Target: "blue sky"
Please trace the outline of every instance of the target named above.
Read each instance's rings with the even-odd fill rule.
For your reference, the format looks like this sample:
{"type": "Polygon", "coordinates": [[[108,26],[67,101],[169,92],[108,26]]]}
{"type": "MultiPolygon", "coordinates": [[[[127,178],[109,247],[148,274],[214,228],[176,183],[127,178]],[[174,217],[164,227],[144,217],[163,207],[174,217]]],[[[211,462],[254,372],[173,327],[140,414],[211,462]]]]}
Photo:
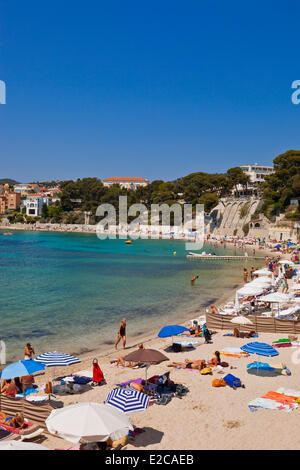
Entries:
{"type": "Polygon", "coordinates": [[[169,180],[195,171],[224,172],[230,167],[248,163],[271,164],[274,157],[288,149],[300,149],[300,107],[291,103],[291,81],[300,79],[299,60],[299,22],[300,6],[293,2],[266,1],[138,0],[85,0],[28,0],[0,0],[0,78],[7,84],[7,105],[0,105],[0,131],[1,177],[10,177],[22,181],[57,179],[71,179],[80,177],[139,176],[169,180]]]}

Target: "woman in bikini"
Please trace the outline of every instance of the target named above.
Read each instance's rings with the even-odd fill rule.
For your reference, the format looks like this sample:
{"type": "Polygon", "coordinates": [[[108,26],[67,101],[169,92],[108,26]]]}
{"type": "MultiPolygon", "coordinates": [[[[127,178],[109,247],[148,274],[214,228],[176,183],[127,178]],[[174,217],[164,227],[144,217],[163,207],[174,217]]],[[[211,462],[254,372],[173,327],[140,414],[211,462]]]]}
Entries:
{"type": "Polygon", "coordinates": [[[214,366],[212,367],[220,365],[221,361],[220,357],[220,353],[219,351],[215,351],[214,354],[213,358],[211,360],[208,364],[209,367],[214,366]]]}
{"type": "Polygon", "coordinates": [[[185,369],[189,369],[202,370],[205,366],[206,368],[206,364],[205,360],[193,360],[185,359],[185,363],[180,363],[175,362],[168,364],[168,367],[177,367],[185,369]]]}
{"type": "MultiPolygon", "coordinates": [[[[125,361],[123,357],[121,357],[115,360],[111,360],[110,363],[113,364],[115,363],[118,367],[120,365],[124,367],[128,367],[133,368],[139,365],[139,363],[137,362],[125,361]]],[[[140,349],[144,349],[144,347],[142,343],[137,347],[140,349]]]]}
{"type": "Polygon", "coordinates": [[[16,386],[13,380],[9,379],[7,379],[5,384],[3,385],[0,392],[9,397],[13,397],[13,399],[18,391],[16,386]]]}

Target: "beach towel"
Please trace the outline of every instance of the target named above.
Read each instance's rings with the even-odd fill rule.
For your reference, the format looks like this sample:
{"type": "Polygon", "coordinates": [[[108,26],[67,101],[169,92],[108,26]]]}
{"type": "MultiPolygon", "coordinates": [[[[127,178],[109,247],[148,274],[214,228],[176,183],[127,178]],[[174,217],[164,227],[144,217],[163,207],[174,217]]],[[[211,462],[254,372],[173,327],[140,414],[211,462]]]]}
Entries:
{"type": "MultiPolygon", "coordinates": [[[[32,387],[25,389],[25,396],[27,396],[38,393],[39,391],[36,389],[32,387]]],[[[16,395],[16,398],[23,398],[24,396],[24,394],[22,393],[20,393],[16,395]]]]}
{"type": "Polygon", "coordinates": [[[201,373],[201,370],[197,369],[194,369],[182,367],[177,366],[174,368],[183,370],[187,371],[191,371],[201,373]]]}
{"type": "MultiPolygon", "coordinates": [[[[129,380],[129,381],[122,383],[118,384],[119,386],[126,387],[126,386],[132,384],[130,383],[143,384],[143,380],[142,378],[138,378],[138,379],[129,380]]],[[[151,379],[147,380],[150,381],[150,380],[151,379]]]]}
{"type": "Polygon", "coordinates": [[[93,366],[93,382],[95,383],[99,383],[103,381],[104,380],[104,376],[102,371],[99,365],[100,364],[94,363],[93,366]]]}
{"type": "Polygon", "coordinates": [[[270,391],[261,398],[268,398],[276,401],[280,403],[285,404],[294,403],[297,397],[288,396],[277,392],[270,391]]]}
{"type": "Polygon", "coordinates": [[[287,412],[291,412],[299,406],[295,403],[291,404],[282,404],[274,400],[260,397],[258,397],[248,403],[248,406],[251,407],[262,408],[274,410],[278,410],[287,412]]]}
{"type": "Polygon", "coordinates": [[[275,344],[286,343],[286,342],[289,343],[290,341],[290,339],[288,338],[284,338],[280,339],[276,341],[275,341],[271,344],[275,344]]]}
{"type": "Polygon", "coordinates": [[[300,390],[296,390],[283,387],[280,387],[277,391],[277,393],[280,393],[288,396],[292,396],[297,398],[300,397],[300,390]]]}

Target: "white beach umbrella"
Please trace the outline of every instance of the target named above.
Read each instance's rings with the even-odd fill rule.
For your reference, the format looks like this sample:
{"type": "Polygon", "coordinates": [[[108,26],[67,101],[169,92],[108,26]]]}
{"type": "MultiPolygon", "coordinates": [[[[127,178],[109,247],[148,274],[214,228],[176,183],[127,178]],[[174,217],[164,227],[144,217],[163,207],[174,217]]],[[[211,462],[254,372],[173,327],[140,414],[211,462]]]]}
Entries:
{"type": "Polygon", "coordinates": [[[271,293],[261,297],[258,299],[257,300],[266,302],[271,303],[285,303],[290,301],[291,300],[290,295],[282,293],[276,292],[272,292],[274,293],[271,293]]]}
{"type": "Polygon", "coordinates": [[[8,441],[4,441],[0,442],[0,451],[4,450],[12,451],[10,450],[15,450],[20,451],[27,450],[48,451],[49,449],[39,444],[32,443],[20,441],[10,440],[6,440],[8,441]]]}
{"type": "Polygon", "coordinates": [[[234,318],[229,321],[232,323],[240,325],[238,326],[245,325],[249,325],[254,323],[249,319],[246,317],[241,315],[241,316],[234,317],[234,318]]]}
{"type": "Polygon", "coordinates": [[[234,317],[234,318],[229,321],[232,323],[234,323],[242,325],[253,324],[253,323],[250,319],[246,317],[241,315],[241,316],[234,317]]]}
{"type": "Polygon", "coordinates": [[[263,276],[258,276],[260,277],[256,278],[252,281],[250,282],[257,284],[261,283],[263,282],[268,284],[272,284],[272,279],[271,277],[263,276]]]}
{"type": "Polygon", "coordinates": [[[255,271],[254,270],[254,274],[255,274],[259,276],[269,276],[273,273],[266,268],[263,268],[255,271]]]}
{"type": "Polygon", "coordinates": [[[259,295],[263,293],[264,289],[260,286],[253,285],[249,285],[250,283],[249,284],[245,284],[244,287],[243,287],[236,292],[235,308],[238,308],[239,304],[239,298],[242,297],[259,295]]]}
{"type": "Polygon", "coordinates": [[[126,414],[114,407],[105,404],[91,403],[78,403],[74,405],[52,411],[46,422],[48,430],[51,434],[57,435],[73,443],[79,443],[80,441],[91,442],[100,442],[105,441],[110,437],[115,441],[127,435],[129,431],[134,429],[129,418],[126,414]]]}
{"type": "Polygon", "coordinates": [[[253,285],[250,283],[245,285],[242,288],[237,291],[237,295],[241,297],[244,296],[259,295],[264,292],[262,287],[257,285],[253,285]]]}
{"type": "Polygon", "coordinates": [[[282,264],[286,264],[290,265],[294,263],[293,262],[289,260],[280,260],[279,263],[282,264]]]}
{"type": "Polygon", "coordinates": [[[270,288],[271,286],[272,285],[268,282],[258,280],[260,279],[258,278],[257,280],[251,281],[252,282],[248,283],[248,286],[252,286],[256,287],[254,286],[260,287],[264,289],[270,288]]]}

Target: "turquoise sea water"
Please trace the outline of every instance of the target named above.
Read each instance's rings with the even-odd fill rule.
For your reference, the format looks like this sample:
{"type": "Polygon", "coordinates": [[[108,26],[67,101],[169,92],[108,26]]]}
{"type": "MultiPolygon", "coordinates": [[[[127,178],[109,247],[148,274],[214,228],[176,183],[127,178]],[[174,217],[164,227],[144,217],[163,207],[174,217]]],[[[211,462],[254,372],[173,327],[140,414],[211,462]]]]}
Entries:
{"type": "MultiPolygon", "coordinates": [[[[127,246],[123,240],[110,240],[100,241],[94,234],[72,234],[16,231],[12,236],[5,236],[0,231],[0,337],[7,343],[7,361],[23,359],[23,349],[26,342],[31,342],[38,353],[54,350],[73,353],[113,344],[120,319],[126,316],[128,325],[127,332],[129,342],[137,341],[139,336],[182,318],[192,318],[195,312],[204,313],[204,306],[216,300],[235,284],[241,281],[243,264],[239,261],[230,263],[191,261],[186,258],[185,244],[181,241],[163,240],[138,240],[127,246]],[[190,279],[196,274],[200,275],[197,285],[192,289],[190,279]]],[[[204,246],[204,250],[221,254],[232,253],[232,249],[210,247],[204,246]]]]}

